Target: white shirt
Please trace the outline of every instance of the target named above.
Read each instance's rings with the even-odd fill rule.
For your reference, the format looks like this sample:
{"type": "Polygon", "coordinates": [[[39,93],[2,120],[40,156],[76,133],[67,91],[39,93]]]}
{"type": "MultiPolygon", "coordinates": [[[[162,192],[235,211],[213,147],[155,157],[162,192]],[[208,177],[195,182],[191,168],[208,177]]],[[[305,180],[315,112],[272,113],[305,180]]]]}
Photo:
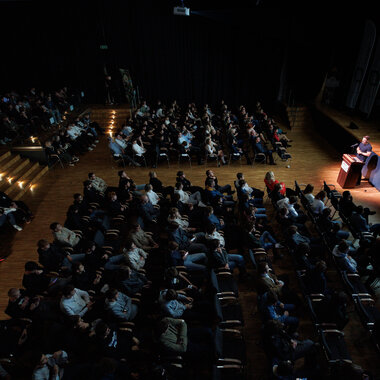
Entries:
{"type": "Polygon", "coordinates": [[[312,204],[311,203],[311,208],[315,214],[316,214],[320,215],[325,207],[325,206],[322,200],[316,199],[315,198],[312,204]]]}
{"type": "Polygon", "coordinates": [[[160,198],[153,190],[149,190],[151,191],[146,192],[147,197],[148,195],[149,200],[153,205],[157,205],[160,199],[160,198]]]}
{"type": "Polygon", "coordinates": [[[178,194],[179,194],[180,198],[180,201],[183,203],[187,203],[189,200],[189,196],[185,191],[181,190],[179,190],[175,189],[174,192],[178,194]]]}
{"type": "Polygon", "coordinates": [[[298,214],[293,205],[289,203],[289,199],[286,197],[282,199],[281,198],[278,202],[277,200],[277,204],[279,208],[283,208],[283,207],[287,208],[291,216],[296,217],[298,217],[298,214]]]}
{"type": "Polygon", "coordinates": [[[132,145],[132,148],[135,153],[140,156],[144,154],[146,152],[145,148],[142,147],[138,144],[136,143],[132,145]]]}
{"type": "Polygon", "coordinates": [[[124,140],[120,139],[115,139],[115,142],[120,146],[121,146],[122,149],[125,149],[127,147],[127,143],[124,140]]]}
{"type": "Polygon", "coordinates": [[[225,247],[225,240],[223,236],[217,231],[215,231],[211,234],[206,233],[205,236],[206,239],[211,240],[215,239],[219,240],[221,246],[225,247]]]}
{"type": "Polygon", "coordinates": [[[61,297],[60,306],[62,312],[69,316],[73,315],[77,315],[82,316],[88,311],[87,305],[90,301],[89,294],[85,291],[75,288],[75,294],[70,298],[61,297]]]}

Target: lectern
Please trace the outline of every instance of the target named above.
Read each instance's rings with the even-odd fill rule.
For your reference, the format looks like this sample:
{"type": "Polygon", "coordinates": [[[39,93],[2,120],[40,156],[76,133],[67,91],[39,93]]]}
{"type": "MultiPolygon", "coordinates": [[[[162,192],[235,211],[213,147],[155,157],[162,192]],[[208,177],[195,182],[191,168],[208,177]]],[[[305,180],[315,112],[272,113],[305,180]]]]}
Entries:
{"type": "Polygon", "coordinates": [[[361,171],[364,163],[358,159],[355,155],[348,154],[344,154],[343,157],[339,174],[337,180],[338,184],[343,188],[352,188],[360,184],[361,178],[361,171]]]}

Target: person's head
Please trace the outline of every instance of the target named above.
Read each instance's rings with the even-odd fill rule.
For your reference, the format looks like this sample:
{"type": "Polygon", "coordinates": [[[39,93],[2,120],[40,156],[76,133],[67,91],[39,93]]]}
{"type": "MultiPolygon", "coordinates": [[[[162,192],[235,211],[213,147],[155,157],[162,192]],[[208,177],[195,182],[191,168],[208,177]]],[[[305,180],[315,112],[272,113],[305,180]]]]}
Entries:
{"type": "Polygon", "coordinates": [[[47,251],[50,247],[50,243],[46,240],[44,239],[40,239],[37,244],[38,248],[45,251],[46,249],[47,251]]]}
{"type": "Polygon", "coordinates": [[[119,172],[118,170],[118,176],[121,178],[126,178],[127,176],[126,172],[124,170],[120,170],[119,172]]]}
{"type": "Polygon", "coordinates": [[[210,247],[211,251],[213,251],[217,250],[220,246],[220,241],[217,239],[212,239],[210,242],[210,247]]]}
{"type": "Polygon", "coordinates": [[[180,227],[178,223],[174,221],[173,221],[169,223],[169,228],[173,231],[177,230],[180,227]]]}
{"type": "Polygon", "coordinates": [[[239,182],[239,186],[242,187],[246,184],[246,181],[244,179],[240,179],[239,182]]]}
{"type": "Polygon", "coordinates": [[[108,193],[108,197],[111,201],[115,201],[117,200],[117,196],[116,192],[113,191],[108,193]]]}
{"type": "Polygon", "coordinates": [[[132,250],[136,248],[136,246],[132,240],[127,240],[125,244],[125,249],[128,251],[132,250]]]}
{"type": "Polygon", "coordinates": [[[97,178],[96,177],[95,173],[90,172],[89,174],[88,172],[88,178],[89,180],[93,180],[97,178]]]}
{"type": "Polygon", "coordinates": [[[214,176],[214,172],[212,170],[208,169],[207,171],[206,169],[206,176],[209,177],[213,177],[214,176]]]}
{"type": "Polygon", "coordinates": [[[183,184],[180,182],[176,182],[175,186],[176,190],[182,190],[183,188],[183,184]]]}
{"type": "Polygon", "coordinates": [[[370,138],[368,137],[370,136],[364,136],[362,139],[362,143],[365,144],[367,144],[368,143],[370,138]]]}
{"type": "Polygon", "coordinates": [[[213,214],[214,210],[212,206],[207,206],[206,209],[207,216],[208,214],[209,216],[213,214]]]}
{"type": "Polygon", "coordinates": [[[238,180],[244,179],[244,174],[240,172],[239,171],[236,175],[238,180]]]}
{"type": "Polygon", "coordinates": [[[63,296],[67,299],[69,299],[74,296],[75,292],[75,288],[73,284],[69,284],[64,287],[62,292],[63,296]]]}
{"type": "Polygon", "coordinates": [[[215,181],[211,178],[207,178],[206,182],[206,186],[209,187],[214,188],[215,184],[215,181]]]}
{"type": "Polygon", "coordinates": [[[281,217],[285,217],[289,214],[289,210],[285,207],[282,207],[279,211],[280,218],[281,217]]]}
{"type": "Polygon", "coordinates": [[[111,331],[109,327],[105,322],[101,320],[101,321],[98,322],[95,328],[95,333],[97,337],[105,339],[109,334],[110,332],[111,331]]]}
{"type": "Polygon", "coordinates": [[[144,194],[145,195],[141,195],[140,200],[142,204],[145,204],[149,202],[149,200],[148,196],[144,194]]]}
{"type": "Polygon", "coordinates": [[[83,182],[83,186],[88,189],[90,189],[92,186],[92,182],[89,180],[87,180],[83,182]]]}
{"type": "Polygon", "coordinates": [[[40,351],[38,350],[34,350],[31,355],[32,355],[31,359],[31,363],[33,363],[33,367],[36,368],[41,368],[45,366],[48,362],[48,357],[40,351]]]}
{"type": "Polygon", "coordinates": [[[83,198],[81,194],[80,193],[76,193],[72,195],[74,196],[73,197],[75,201],[79,202],[83,200],[83,198]]]}
{"type": "Polygon", "coordinates": [[[347,191],[347,190],[342,193],[342,198],[346,200],[347,200],[351,199],[351,195],[350,191],[347,191]]]}
{"type": "Polygon", "coordinates": [[[106,299],[110,301],[115,301],[118,297],[118,290],[114,288],[110,288],[109,291],[108,289],[105,295],[106,299]]]}
{"type": "Polygon", "coordinates": [[[363,206],[359,205],[360,206],[357,206],[355,211],[357,211],[355,212],[361,215],[363,214],[364,210],[363,206]]]}
{"type": "Polygon", "coordinates": [[[325,261],[321,260],[317,262],[315,266],[316,270],[321,273],[325,273],[327,269],[327,266],[325,261]]]}
{"type": "Polygon", "coordinates": [[[315,197],[315,198],[320,200],[323,201],[326,197],[326,192],[322,190],[322,191],[319,192],[315,197]]]}
{"type": "Polygon", "coordinates": [[[269,272],[269,267],[267,262],[261,262],[258,264],[258,268],[257,270],[259,275],[265,274],[269,272]]]}
{"type": "Polygon", "coordinates": [[[80,262],[74,262],[72,265],[72,271],[75,273],[80,274],[84,272],[85,270],[85,269],[84,265],[80,262]]]}
{"type": "Polygon", "coordinates": [[[11,302],[15,302],[16,300],[20,298],[21,294],[20,289],[16,288],[10,288],[8,292],[8,297],[11,302]]]}
{"type": "Polygon", "coordinates": [[[216,230],[216,228],[215,224],[211,223],[210,222],[207,226],[206,230],[208,234],[212,235],[216,230]]]}
{"type": "Polygon", "coordinates": [[[54,232],[58,232],[62,230],[62,228],[63,228],[61,224],[57,222],[55,222],[50,225],[50,229],[54,232]]]}
{"type": "Polygon", "coordinates": [[[327,207],[323,209],[322,212],[322,217],[325,218],[329,218],[329,217],[331,213],[331,212],[330,208],[327,207]]]}
{"type": "Polygon", "coordinates": [[[165,273],[165,277],[170,280],[175,278],[178,277],[179,274],[177,268],[175,267],[170,267],[166,269],[165,273]]]}
{"type": "Polygon", "coordinates": [[[305,194],[311,194],[313,192],[314,188],[315,187],[311,184],[307,184],[303,192],[305,194]]]}
{"type": "Polygon", "coordinates": [[[178,296],[177,292],[173,289],[169,289],[166,291],[165,298],[168,301],[176,300],[178,297],[178,296]]]}
{"type": "Polygon", "coordinates": [[[169,241],[168,246],[169,250],[174,251],[178,250],[179,246],[179,244],[177,242],[173,241],[169,241]]]}
{"type": "Polygon", "coordinates": [[[177,173],[177,177],[180,178],[185,178],[185,175],[183,171],[178,171],[177,173]]]}
{"type": "Polygon", "coordinates": [[[146,184],[144,188],[145,192],[148,192],[152,190],[153,189],[152,185],[148,184],[146,184]]]}
{"type": "Polygon", "coordinates": [[[338,248],[339,252],[343,253],[347,253],[349,249],[349,247],[346,241],[343,240],[339,243],[338,248]]]}
{"type": "Polygon", "coordinates": [[[141,227],[139,223],[136,222],[132,224],[132,227],[133,231],[137,232],[141,230],[141,227]]]}
{"type": "Polygon", "coordinates": [[[298,230],[297,226],[293,225],[289,226],[288,230],[288,234],[291,236],[296,234],[298,231],[298,230]]]}
{"type": "Polygon", "coordinates": [[[296,196],[290,196],[289,199],[289,204],[296,204],[298,199],[296,196]]]}
{"type": "Polygon", "coordinates": [[[149,171],[149,178],[153,179],[151,178],[157,178],[157,175],[155,171],[151,171],[150,173],[149,171]]]}
{"type": "Polygon", "coordinates": [[[265,179],[268,181],[274,181],[275,179],[274,172],[272,171],[268,171],[265,176],[265,179]]]}

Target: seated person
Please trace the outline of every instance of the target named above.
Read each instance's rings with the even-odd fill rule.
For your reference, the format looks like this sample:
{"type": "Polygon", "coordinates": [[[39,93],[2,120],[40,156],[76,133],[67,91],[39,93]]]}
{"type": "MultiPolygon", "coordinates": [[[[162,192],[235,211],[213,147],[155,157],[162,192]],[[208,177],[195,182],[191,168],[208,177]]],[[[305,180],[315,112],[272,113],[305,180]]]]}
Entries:
{"type": "Polygon", "coordinates": [[[76,247],[80,241],[82,239],[76,233],[64,227],[59,223],[55,222],[50,225],[50,228],[56,241],[60,243],[62,245],[72,247],[76,247]]]}
{"type": "Polygon", "coordinates": [[[165,352],[179,354],[184,354],[186,359],[199,363],[201,361],[207,364],[211,362],[215,358],[214,337],[211,328],[201,327],[193,327],[188,329],[186,322],[182,319],[175,319],[167,317],[160,321],[157,330],[158,339],[162,348],[161,349],[165,352]]]}
{"type": "Polygon", "coordinates": [[[137,247],[133,242],[134,241],[128,241],[123,251],[126,259],[131,268],[137,270],[137,271],[143,268],[144,268],[146,260],[149,254],[142,249],[137,247]]]}
{"type": "Polygon", "coordinates": [[[118,277],[118,286],[122,291],[124,293],[131,297],[132,297],[138,293],[142,293],[144,290],[149,288],[151,283],[146,277],[146,276],[139,272],[129,267],[124,267],[119,269],[117,277],[118,277]]]}
{"type": "Polygon", "coordinates": [[[25,262],[25,270],[22,282],[24,287],[28,293],[28,294],[33,296],[37,295],[41,295],[45,292],[50,293],[48,294],[53,295],[60,291],[67,284],[69,280],[57,277],[50,277],[46,275],[36,262],[32,261],[25,262]]]}
{"type": "Polygon", "coordinates": [[[67,316],[78,315],[82,317],[93,307],[93,303],[90,299],[89,294],[85,291],[78,289],[74,288],[73,284],[69,284],[63,289],[62,296],[60,302],[60,307],[62,312],[67,316]]]}
{"type": "Polygon", "coordinates": [[[72,281],[75,288],[86,291],[93,291],[98,293],[103,285],[104,285],[102,279],[102,275],[100,271],[95,272],[87,271],[84,266],[81,262],[75,262],[73,265],[73,270],[72,281]]]}
{"type": "MultiPolygon", "coordinates": [[[[20,224],[24,222],[25,223],[30,223],[34,216],[28,207],[24,202],[19,200],[15,201],[10,198],[6,193],[0,191],[0,208],[3,208],[5,210],[12,209],[12,213],[15,218],[15,221],[20,224]]],[[[12,224],[11,222],[12,226],[15,226],[12,224]]]]}
{"type": "Polygon", "coordinates": [[[174,191],[175,194],[179,194],[180,198],[180,202],[188,204],[189,203],[203,207],[205,207],[205,206],[202,201],[201,194],[199,191],[197,191],[189,195],[188,193],[183,190],[183,185],[181,182],[177,182],[175,186],[174,191]]]}
{"type": "Polygon", "coordinates": [[[106,182],[102,179],[101,178],[96,176],[95,173],[88,173],[88,179],[92,184],[92,185],[95,189],[101,193],[106,194],[108,186],[106,182]]]}
{"type": "Polygon", "coordinates": [[[265,322],[271,320],[275,320],[280,322],[287,326],[290,330],[294,332],[297,328],[299,323],[299,318],[292,316],[290,316],[289,311],[293,311],[295,309],[295,305],[291,304],[285,304],[279,301],[278,297],[276,293],[271,291],[269,291],[262,294],[260,302],[260,308],[265,322]]]}
{"type": "Polygon", "coordinates": [[[149,200],[153,205],[154,206],[158,205],[161,200],[161,199],[156,192],[153,191],[153,189],[152,185],[148,184],[146,184],[145,187],[145,193],[148,197],[149,200]]]}
{"type": "Polygon", "coordinates": [[[231,195],[235,193],[236,192],[231,189],[231,185],[227,184],[227,185],[222,186],[218,184],[218,180],[213,171],[212,170],[208,170],[207,169],[206,174],[205,186],[208,186],[209,180],[213,180],[213,188],[219,192],[223,194],[226,193],[229,195],[231,195]]]}
{"type": "Polygon", "coordinates": [[[311,184],[307,184],[305,188],[302,192],[309,203],[310,204],[312,204],[315,198],[313,194],[312,193],[314,190],[314,186],[311,184]]]}
{"type": "Polygon", "coordinates": [[[220,244],[220,240],[215,239],[210,242],[211,247],[210,250],[214,268],[224,268],[233,272],[235,268],[239,268],[239,273],[240,279],[244,279],[247,274],[245,265],[245,261],[242,255],[234,254],[229,254],[220,244]]]}
{"type": "Polygon", "coordinates": [[[159,246],[153,239],[151,234],[144,231],[138,223],[134,223],[130,232],[129,231],[128,239],[132,241],[135,245],[136,247],[144,250],[145,251],[149,251],[155,249],[157,249],[159,246]]]}
{"type": "MultiPolygon", "coordinates": [[[[245,182],[244,187],[246,189],[250,196],[253,196],[262,200],[264,196],[264,192],[256,188],[248,186],[247,182],[245,182]]],[[[238,189],[240,186],[239,182],[241,181],[239,180],[245,180],[244,175],[243,173],[239,172],[236,175],[237,179],[234,183],[236,188],[238,189]]]]}
{"type": "Polygon", "coordinates": [[[223,235],[217,231],[217,230],[216,226],[212,223],[208,223],[206,229],[205,239],[208,241],[211,241],[215,239],[219,241],[220,245],[222,248],[225,247],[225,240],[223,235]]]}
{"type": "Polygon", "coordinates": [[[290,217],[294,222],[299,223],[305,223],[307,219],[307,217],[300,209],[299,211],[299,206],[297,203],[298,198],[295,196],[289,196],[291,197],[286,197],[277,201],[277,204],[279,208],[286,207],[289,211],[290,217]]]}
{"type": "Polygon", "coordinates": [[[123,293],[118,291],[117,289],[110,289],[106,292],[105,301],[105,309],[115,318],[122,321],[129,321],[133,320],[136,316],[138,312],[138,306],[132,303],[132,299],[123,293]]]}
{"type": "Polygon", "coordinates": [[[192,193],[199,191],[201,195],[202,194],[203,194],[204,189],[203,191],[202,187],[197,186],[193,186],[189,179],[187,179],[185,173],[182,171],[178,171],[177,173],[176,182],[181,182],[183,185],[183,191],[189,191],[192,193]]]}
{"type": "Polygon", "coordinates": [[[146,195],[142,195],[140,198],[140,204],[138,210],[139,214],[142,218],[145,224],[146,223],[153,223],[157,222],[157,218],[159,217],[160,213],[159,209],[155,208],[146,195]]]}
{"type": "Polygon", "coordinates": [[[0,227],[2,227],[8,221],[12,227],[16,229],[17,231],[21,231],[22,229],[22,227],[17,224],[16,225],[16,221],[14,213],[17,210],[14,208],[6,208],[0,207],[0,227]]]}
{"type": "Polygon", "coordinates": [[[258,136],[257,135],[253,144],[253,148],[256,154],[260,153],[265,155],[267,164],[269,160],[269,164],[272,165],[276,165],[273,158],[273,154],[272,150],[267,149],[265,145],[261,142],[261,138],[258,136]]]}
{"type": "Polygon", "coordinates": [[[207,257],[205,253],[197,253],[189,254],[189,252],[184,250],[179,250],[179,246],[177,242],[173,241],[169,241],[168,247],[170,252],[170,265],[175,266],[185,266],[187,270],[192,271],[205,271],[206,269],[207,257]]]}
{"type": "Polygon", "coordinates": [[[169,226],[169,240],[175,241],[179,245],[179,249],[187,251],[191,254],[196,253],[201,253],[199,252],[205,253],[207,252],[207,248],[203,242],[204,240],[204,233],[197,233],[193,235],[184,230],[179,227],[178,223],[172,222],[169,226]]]}
{"type": "Polygon", "coordinates": [[[324,203],[324,201],[326,198],[326,192],[324,191],[320,191],[315,197],[313,201],[310,206],[312,210],[315,215],[321,215],[323,211],[326,207],[324,203]]]}
{"type": "Polygon", "coordinates": [[[307,287],[307,291],[311,294],[320,294],[327,295],[329,294],[329,290],[327,286],[327,280],[325,275],[327,268],[326,261],[320,260],[313,266],[308,268],[305,275],[305,282],[307,287]]]}
{"type": "Polygon", "coordinates": [[[370,226],[367,222],[364,216],[364,210],[363,206],[359,205],[361,206],[357,206],[356,210],[351,214],[350,220],[353,226],[357,231],[362,232],[372,232],[375,238],[380,232],[380,223],[376,224],[370,226]]]}
{"type": "Polygon", "coordinates": [[[345,271],[348,273],[358,273],[358,267],[357,263],[349,254],[350,252],[348,244],[344,241],[341,242],[341,243],[335,246],[333,250],[333,254],[337,261],[340,270],[345,271]]]}

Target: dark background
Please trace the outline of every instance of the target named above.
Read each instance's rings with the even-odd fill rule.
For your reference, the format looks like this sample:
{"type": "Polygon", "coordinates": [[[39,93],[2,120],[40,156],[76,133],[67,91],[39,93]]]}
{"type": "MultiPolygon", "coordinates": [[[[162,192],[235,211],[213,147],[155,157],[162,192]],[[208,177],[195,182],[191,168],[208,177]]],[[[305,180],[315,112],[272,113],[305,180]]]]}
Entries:
{"type": "Polygon", "coordinates": [[[258,99],[269,104],[276,100],[281,83],[284,89],[283,96],[291,90],[298,100],[312,99],[319,91],[326,72],[336,65],[342,84],[342,91],[349,85],[366,18],[371,18],[379,27],[378,16],[371,2],[361,1],[353,5],[319,1],[275,1],[271,0],[251,1],[184,1],[195,13],[189,17],[173,16],[172,7],[181,3],[176,0],[148,0],[120,1],[102,0],[66,2],[57,1],[46,2],[26,1],[0,1],[1,23],[0,92],[32,86],[45,89],[54,89],[63,85],[83,89],[89,102],[104,102],[104,64],[117,83],[117,67],[128,68],[141,96],[149,101],[159,99],[166,101],[176,98],[182,103],[191,101],[215,103],[224,98],[230,105],[248,104],[258,99]],[[110,50],[100,51],[99,44],[107,44],[110,50]],[[281,68],[287,62],[285,75],[280,79],[281,68]]]}

